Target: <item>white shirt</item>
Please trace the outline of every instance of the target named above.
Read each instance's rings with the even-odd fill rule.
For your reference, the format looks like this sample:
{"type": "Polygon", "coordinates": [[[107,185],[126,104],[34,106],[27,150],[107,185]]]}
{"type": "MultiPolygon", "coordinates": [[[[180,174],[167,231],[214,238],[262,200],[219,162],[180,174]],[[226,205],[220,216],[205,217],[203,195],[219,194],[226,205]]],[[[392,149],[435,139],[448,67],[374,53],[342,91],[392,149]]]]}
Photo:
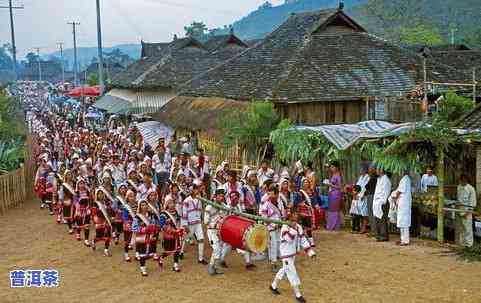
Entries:
{"type": "Polygon", "coordinates": [[[369,174],[364,174],[366,175],[359,176],[359,178],[356,184],[357,185],[358,185],[361,187],[361,191],[358,196],[359,199],[362,199],[364,196],[366,188],[366,186],[368,183],[370,179],[370,178],[369,174]]]}
{"type": "Polygon", "coordinates": [[[373,199],[373,213],[376,218],[381,219],[382,219],[383,215],[382,206],[386,203],[391,192],[391,189],[392,185],[390,179],[386,176],[388,175],[384,175],[379,177],[378,178],[373,199]]]}
{"type": "Polygon", "coordinates": [[[297,222],[294,227],[287,225],[282,225],[281,229],[281,233],[280,240],[281,240],[279,249],[280,253],[280,257],[283,259],[291,257],[297,255],[299,251],[304,250],[311,249],[311,244],[306,237],[302,228],[297,222]]]}
{"type": "Polygon", "coordinates": [[[468,184],[464,186],[462,185],[458,185],[457,190],[457,201],[465,206],[475,208],[477,204],[476,198],[476,194],[475,190],[473,186],[469,184],[468,184]]]}
{"type": "Polygon", "coordinates": [[[165,151],[163,161],[161,161],[159,156],[157,152],[152,159],[152,168],[154,168],[157,174],[158,173],[168,173],[170,170],[171,161],[171,157],[169,153],[165,151]]]}
{"type": "Polygon", "coordinates": [[[181,224],[183,226],[192,225],[196,224],[201,223],[201,219],[202,205],[201,201],[197,198],[193,198],[191,195],[184,200],[182,207],[182,211],[181,224]]]}
{"type": "Polygon", "coordinates": [[[204,223],[207,227],[209,229],[216,229],[217,227],[217,223],[221,220],[224,215],[223,211],[214,207],[211,205],[207,205],[204,212],[204,223]]]}
{"type": "Polygon", "coordinates": [[[428,188],[428,186],[438,186],[438,181],[437,176],[433,175],[429,176],[428,174],[424,174],[421,179],[421,192],[427,192],[428,188]]]}
{"type": "Polygon", "coordinates": [[[259,184],[259,186],[262,186],[266,180],[271,179],[274,177],[274,172],[272,169],[268,168],[265,172],[263,169],[259,169],[257,173],[258,180],[259,184]]]}

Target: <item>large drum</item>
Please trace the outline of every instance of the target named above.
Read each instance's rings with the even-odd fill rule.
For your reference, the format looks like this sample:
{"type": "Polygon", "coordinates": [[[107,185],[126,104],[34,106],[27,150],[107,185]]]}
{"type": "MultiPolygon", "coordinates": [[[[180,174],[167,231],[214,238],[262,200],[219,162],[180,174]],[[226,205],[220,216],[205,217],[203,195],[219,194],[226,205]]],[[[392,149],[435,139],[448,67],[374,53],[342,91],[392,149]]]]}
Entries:
{"type": "Polygon", "coordinates": [[[138,244],[146,244],[148,243],[150,238],[148,234],[136,234],[135,237],[135,243],[138,244]]]}
{"type": "Polygon", "coordinates": [[[267,229],[264,225],[256,224],[256,222],[242,217],[230,215],[232,216],[227,216],[218,224],[220,225],[219,230],[220,238],[225,242],[231,245],[233,248],[238,249],[247,250],[256,253],[261,253],[266,250],[268,243],[268,236],[269,234],[267,229]]]}

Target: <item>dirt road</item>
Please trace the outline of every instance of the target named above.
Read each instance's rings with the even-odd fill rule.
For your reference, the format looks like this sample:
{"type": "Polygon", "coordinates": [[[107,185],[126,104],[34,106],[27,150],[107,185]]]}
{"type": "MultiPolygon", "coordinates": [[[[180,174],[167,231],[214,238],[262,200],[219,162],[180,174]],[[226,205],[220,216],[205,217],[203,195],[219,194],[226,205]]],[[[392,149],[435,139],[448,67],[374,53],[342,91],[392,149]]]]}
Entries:
{"type": "MultiPolygon", "coordinates": [[[[257,272],[247,272],[243,269],[242,259],[234,253],[227,259],[230,266],[224,275],[215,277],[208,276],[205,267],[195,263],[195,248],[190,247],[180,273],[172,273],[170,259],[162,271],[151,261],[147,264],[150,274],[146,279],[141,277],[136,263],[128,264],[122,260],[121,246],[114,247],[112,258],[102,256],[102,248],[94,252],[67,234],[66,226],[54,223],[53,217],[47,215],[46,210],[40,210],[36,202],[28,202],[21,208],[9,211],[7,215],[0,218],[0,302],[83,302],[121,303],[126,302],[220,302],[224,303],[239,302],[294,302],[289,285],[285,280],[280,286],[281,296],[274,297],[267,289],[273,276],[266,263],[258,263],[257,272]],[[35,288],[10,289],[9,271],[15,269],[57,269],[60,273],[60,287],[55,289],[35,288]]],[[[435,303],[452,302],[481,302],[481,263],[472,264],[457,260],[454,256],[443,254],[446,250],[433,243],[415,240],[413,246],[400,248],[391,243],[378,243],[363,236],[342,232],[333,233],[322,231],[316,234],[318,258],[312,260],[303,255],[297,259],[297,267],[301,277],[304,294],[308,302],[391,302],[431,302],[435,303]]]]}

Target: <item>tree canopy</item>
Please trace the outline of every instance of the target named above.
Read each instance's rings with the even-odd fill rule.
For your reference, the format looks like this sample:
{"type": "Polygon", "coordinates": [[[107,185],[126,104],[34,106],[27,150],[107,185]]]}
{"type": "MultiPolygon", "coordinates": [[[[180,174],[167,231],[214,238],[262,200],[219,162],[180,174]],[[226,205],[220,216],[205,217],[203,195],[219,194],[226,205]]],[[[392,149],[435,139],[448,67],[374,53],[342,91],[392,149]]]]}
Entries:
{"type": "Polygon", "coordinates": [[[38,62],[39,56],[36,54],[32,52],[29,52],[25,57],[28,63],[31,64],[37,62],[38,62]]]}
{"type": "Polygon", "coordinates": [[[184,29],[187,37],[196,38],[196,39],[201,37],[205,34],[207,33],[208,29],[204,22],[199,22],[193,21],[189,26],[185,26],[184,29]]]}
{"type": "Polygon", "coordinates": [[[13,64],[13,62],[10,51],[10,47],[9,44],[5,44],[1,47],[0,48],[0,69],[8,69],[12,68],[13,64]]]}
{"type": "Polygon", "coordinates": [[[430,46],[438,44],[442,44],[443,40],[436,28],[430,28],[426,25],[422,24],[418,24],[417,26],[409,28],[402,28],[400,31],[400,38],[401,42],[406,44],[421,45],[426,45],[430,46]]]}

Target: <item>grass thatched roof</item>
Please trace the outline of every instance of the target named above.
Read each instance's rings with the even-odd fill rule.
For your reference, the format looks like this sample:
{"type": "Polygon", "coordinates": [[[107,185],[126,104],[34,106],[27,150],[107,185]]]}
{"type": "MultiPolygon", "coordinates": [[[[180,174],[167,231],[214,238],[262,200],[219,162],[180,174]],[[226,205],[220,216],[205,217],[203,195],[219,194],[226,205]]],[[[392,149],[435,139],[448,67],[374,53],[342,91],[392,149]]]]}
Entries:
{"type": "Polygon", "coordinates": [[[193,97],[179,96],[168,102],[160,111],[152,115],[154,119],[172,127],[179,128],[201,130],[213,130],[218,127],[223,117],[228,113],[237,110],[245,110],[249,103],[220,98],[210,97],[212,98],[200,97],[193,97]]]}

